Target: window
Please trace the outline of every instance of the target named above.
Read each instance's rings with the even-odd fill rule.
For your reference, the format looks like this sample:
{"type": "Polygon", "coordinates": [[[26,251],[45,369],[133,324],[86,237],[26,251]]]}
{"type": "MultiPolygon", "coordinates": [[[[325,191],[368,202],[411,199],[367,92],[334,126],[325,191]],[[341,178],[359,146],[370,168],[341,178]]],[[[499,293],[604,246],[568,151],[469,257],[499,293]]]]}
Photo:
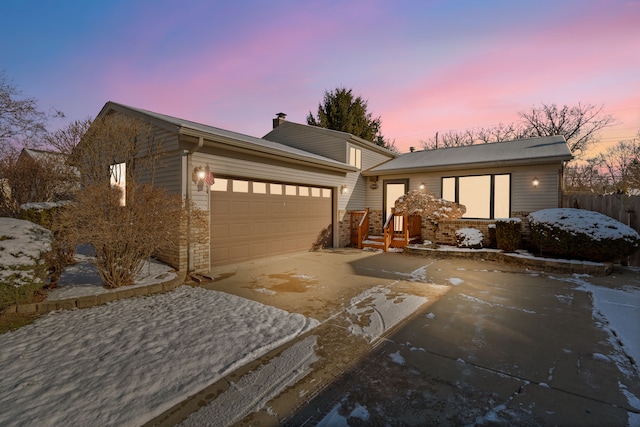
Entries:
{"type": "Polygon", "coordinates": [[[110,183],[112,187],[116,187],[121,191],[120,206],[126,206],[126,163],[118,163],[116,164],[110,165],[110,183]]]}
{"type": "Polygon", "coordinates": [[[442,178],[442,196],[445,200],[454,201],[465,206],[467,212],[462,216],[465,218],[477,218],[482,219],[505,218],[510,216],[510,174],[485,175],[452,177],[442,178]]]}
{"type": "Polygon", "coordinates": [[[359,169],[361,169],[362,152],[360,149],[354,147],[350,147],[349,164],[359,169]]]}

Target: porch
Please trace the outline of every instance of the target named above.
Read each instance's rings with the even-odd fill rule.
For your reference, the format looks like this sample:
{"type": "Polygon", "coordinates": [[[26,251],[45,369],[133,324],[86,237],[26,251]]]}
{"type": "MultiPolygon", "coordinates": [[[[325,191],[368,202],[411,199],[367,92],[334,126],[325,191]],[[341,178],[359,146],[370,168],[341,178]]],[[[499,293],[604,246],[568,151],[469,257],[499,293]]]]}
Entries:
{"type": "Polygon", "coordinates": [[[382,228],[382,234],[372,234],[369,227],[370,213],[368,208],[362,211],[350,211],[350,240],[351,246],[361,249],[370,248],[383,250],[385,253],[391,248],[397,248],[401,249],[410,244],[422,241],[421,232],[421,224],[422,220],[419,215],[402,215],[396,214],[394,208],[389,214],[382,228]]]}

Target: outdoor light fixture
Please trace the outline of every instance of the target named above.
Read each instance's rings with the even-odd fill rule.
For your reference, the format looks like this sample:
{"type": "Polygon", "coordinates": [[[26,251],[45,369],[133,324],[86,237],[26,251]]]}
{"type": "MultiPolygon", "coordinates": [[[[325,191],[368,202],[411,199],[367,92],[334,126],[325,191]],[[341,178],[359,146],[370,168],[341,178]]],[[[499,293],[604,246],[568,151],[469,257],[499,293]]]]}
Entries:
{"type": "Polygon", "coordinates": [[[423,182],[421,182],[420,187],[419,185],[420,190],[424,190],[426,188],[426,184],[423,182]]]}
{"type": "Polygon", "coordinates": [[[340,190],[341,194],[345,194],[348,193],[348,187],[346,185],[342,185],[340,188],[340,190]]]}
{"type": "Polygon", "coordinates": [[[201,181],[206,177],[206,173],[205,168],[200,166],[201,167],[195,167],[192,174],[192,180],[194,184],[196,184],[201,181]]]}
{"type": "Polygon", "coordinates": [[[539,179],[536,177],[534,177],[532,181],[532,186],[535,188],[537,188],[539,184],[539,179]]]}

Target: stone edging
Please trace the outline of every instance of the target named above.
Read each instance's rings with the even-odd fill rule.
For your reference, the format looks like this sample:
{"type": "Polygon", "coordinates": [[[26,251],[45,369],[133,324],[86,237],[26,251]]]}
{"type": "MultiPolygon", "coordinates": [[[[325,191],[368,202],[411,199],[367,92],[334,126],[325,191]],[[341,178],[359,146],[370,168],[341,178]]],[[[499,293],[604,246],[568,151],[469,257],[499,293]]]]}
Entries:
{"type": "Polygon", "coordinates": [[[481,259],[506,263],[521,267],[562,274],[588,274],[594,276],[605,276],[611,273],[613,265],[609,263],[585,262],[534,257],[526,257],[511,253],[507,253],[496,250],[466,250],[462,251],[450,250],[440,250],[410,245],[405,247],[403,253],[407,255],[437,258],[452,258],[481,259]]]}
{"type": "Polygon", "coordinates": [[[119,300],[148,295],[171,291],[185,283],[185,273],[178,272],[175,278],[165,282],[131,288],[118,289],[108,292],[100,294],[66,299],[23,304],[16,304],[8,306],[3,312],[0,312],[0,316],[7,314],[44,314],[52,311],[61,310],[67,310],[88,308],[119,300]]]}

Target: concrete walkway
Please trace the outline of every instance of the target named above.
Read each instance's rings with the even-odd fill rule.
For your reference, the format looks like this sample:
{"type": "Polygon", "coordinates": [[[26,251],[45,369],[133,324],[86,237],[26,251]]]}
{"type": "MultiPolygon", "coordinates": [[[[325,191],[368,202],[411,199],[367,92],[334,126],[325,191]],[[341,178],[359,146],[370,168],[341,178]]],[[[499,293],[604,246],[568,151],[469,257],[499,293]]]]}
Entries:
{"type": "MultiPolygon", "coordinates": [[[[244,297],[320,320],[320,326],[229,376],[157,418],[148,425],[176,425],[193,412],[212,403],[250,373],[260,370],[296,343],[313,336],[316,356],[308,373],[285,388],[261,410],[237,419],[237,425],[316,425],[350,417],[356,426],[366,412],[367,425],[472,425],[476,424],[557,425],[627,425],[629,411],[637,413],[621,392],[621,384],[636,396],[640,396],[640,383],[635,368],[629,361],[631,376],[622,374],[608,355],[616,352],[603,328],[594,321],[589,295],[570,284],[539,272],[524,271],[491,261],[430,259],[391,253],[374,253],[343,249],[323,252],[299,254],[221,268],[213,272],[216,279],[206,287],[244,297]],[[420,297],[422,302],[405,319],[392,321],[375,306],[361,307],[374,299],[358,297],[373,289],[385,292],[385,299],[399,305],[420,297]],[[374,337],[353,333],[375,323],[380,323],[378,334],[374,337]]],[[[639,274],[630,273],[623,279],[626,285],[640,286],[639,274]]],[[[610,276],[592,279],[613,287],[619,283],[610,276]]]]}

